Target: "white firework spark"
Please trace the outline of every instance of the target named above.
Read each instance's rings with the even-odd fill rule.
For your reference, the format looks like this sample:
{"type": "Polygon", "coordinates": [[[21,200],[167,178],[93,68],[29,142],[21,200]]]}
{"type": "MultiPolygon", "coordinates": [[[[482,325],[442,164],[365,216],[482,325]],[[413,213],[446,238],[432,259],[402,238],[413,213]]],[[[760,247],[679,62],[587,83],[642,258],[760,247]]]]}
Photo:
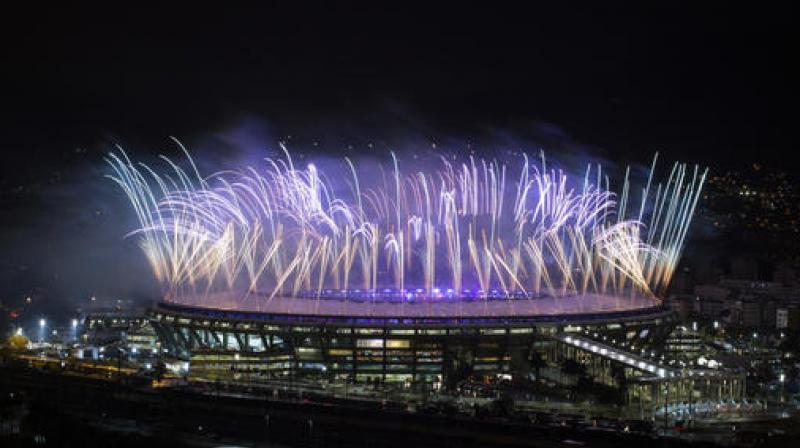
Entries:
{"type": "Polygon", "coordinates": [[[168,299],[227,291],[248,295],[263,294],[265,298],[298,296],[377,297],[385,294],[411,298],[508,297],[563,296],[577,294],[636,294],[656,296],[667,288],[680,257],[707,172],[676,163],[665,183],[654,183],[656,156],[636,211],[629,211],[630,186],[627,173],[619,195],[602,186],[602,168],[589,166],[578,187],[572,187],[567,173],[547,168],[543,154],[538,164],[523,156],[516,179],[510,179],[507,165],[472,157],[458,165],[442,157],[439,170],[402,173],[400,160],[392,153],[391,180],[373,184],[363,182],[353,161],[345,158],[344,169],[329,177],[313,164],[298,169],[285,147],[282,158],[266,160],[264,166],[202,176],[184,148],[190,171],[162,156],[169,170],[162,172],[132,161],[120,147],[106,158],[113,171],[109,176],[125,192],[140,224],[129,236],[137,238],[168,299]],[[350,193],[337,196],[338,186],[348,184],[350,193]],[[331,185],[330,178],[339,179],[343,184],[331,185]]]}

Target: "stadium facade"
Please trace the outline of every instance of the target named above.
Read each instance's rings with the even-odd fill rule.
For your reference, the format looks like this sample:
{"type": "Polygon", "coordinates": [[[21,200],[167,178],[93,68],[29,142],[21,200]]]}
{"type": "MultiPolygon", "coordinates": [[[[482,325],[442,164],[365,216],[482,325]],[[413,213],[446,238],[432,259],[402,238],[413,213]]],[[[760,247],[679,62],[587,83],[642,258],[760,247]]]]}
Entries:
{"type": "Polygon", "coordinates": [[[607,341],[621,341],[644,350],[659,345],[671,330],[672,313],[655,299],[633,296],[624,298],[598,295],[575,296],[556,298],[434,301],[411,303],[392,301],[373,302],[348,300],[299,298],[263,300],[253,297],[226,307],[210,308],[185,300],[160,304],[151,311],[149,317],[169,355],[189,361],[190,375],[207,379],[250,381],[278,380],[322,382],[339,382],[343,381],[392,383],[424,388],[452,387],[464,378],[530,378],[538,362],[554,361],[565,354],[564,334],[590,334],[607,341]]]}

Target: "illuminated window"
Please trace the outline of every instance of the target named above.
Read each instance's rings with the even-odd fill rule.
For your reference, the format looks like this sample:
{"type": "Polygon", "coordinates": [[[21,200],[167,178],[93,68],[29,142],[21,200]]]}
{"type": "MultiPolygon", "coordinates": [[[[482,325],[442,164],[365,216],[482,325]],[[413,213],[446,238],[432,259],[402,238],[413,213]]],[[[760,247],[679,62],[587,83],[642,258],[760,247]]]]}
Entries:
{"type": "Polygon", "coordinates": [[[410,341],[408,340],[386,340],[386,347],[395,349],[400,348],[409,348],[410,346],[410,341]]]}
{"type": "Polygon", "coordinates": [[[351,350],[341,349],[328,349],[328,354],[332,356],[352,356],[352,352],[351,350]]]}
{"type": "Polygon", "coordinates": [[[248,337],[248,344],[250,348],[254,351],[263,351],[264,347],[263,342],[260,336],[256,334],[250,334],[246,337],[248,337]]]}
{"type": "Polygon", "coordinates": [[[384,340],[382,339],[358,339],[357,342],[357,347],[362,348],[382,348],[384,340]]]}
{"type": "Polygon", "coordinates": [[[237,340],[234,334],[229,332],[226,336],[226,348],[232,350],[239,350],[240,348],[237,340]]]}

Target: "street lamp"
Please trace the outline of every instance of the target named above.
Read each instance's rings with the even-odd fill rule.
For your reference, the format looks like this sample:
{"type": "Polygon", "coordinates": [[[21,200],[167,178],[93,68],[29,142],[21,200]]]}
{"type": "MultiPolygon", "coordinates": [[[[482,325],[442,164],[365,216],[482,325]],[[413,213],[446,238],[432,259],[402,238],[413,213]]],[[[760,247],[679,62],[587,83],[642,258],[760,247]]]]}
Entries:
{"type": "Polygon", "coordinates": [[[44,342],[45,336],[46,319],[42,318],[39,321],[39,338],[40,342],[44,342]]]}
{"type": "Polygon", "coordinates": [[[119,347],[118,346],[117,373],[117,377],[118,383],[121,387],[122,381],[122,377],[121,372],[123,360],[123,356],[125,356],[126,352],[123,348],[119,347]]]}
{"type": "Polygon", "coordinates": [[[669,411],[669,407],[668,403],[669,399],[669,384],[667,381],[664,385],[664,431],[666,435],[668,425],[669,411]]]}
{"type": "Polygon", "coordinates": [[[71,321],[71,337],[74,341],[78,339],[78,329],[77,331],[78,323],[78,319],[73,318],[71,321]]]}

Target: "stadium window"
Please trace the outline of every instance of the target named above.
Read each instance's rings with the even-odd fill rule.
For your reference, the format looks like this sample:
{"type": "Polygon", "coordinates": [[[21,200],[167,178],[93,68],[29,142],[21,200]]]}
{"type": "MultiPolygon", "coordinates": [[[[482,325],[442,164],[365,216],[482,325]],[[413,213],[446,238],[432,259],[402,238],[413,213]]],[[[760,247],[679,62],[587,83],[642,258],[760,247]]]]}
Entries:
{"type": "Polygon", "coordinates": [[[357,342],[357,347],[362,348],[383,348],[384,340],[382,339],[358,339],[357,342]]]}

